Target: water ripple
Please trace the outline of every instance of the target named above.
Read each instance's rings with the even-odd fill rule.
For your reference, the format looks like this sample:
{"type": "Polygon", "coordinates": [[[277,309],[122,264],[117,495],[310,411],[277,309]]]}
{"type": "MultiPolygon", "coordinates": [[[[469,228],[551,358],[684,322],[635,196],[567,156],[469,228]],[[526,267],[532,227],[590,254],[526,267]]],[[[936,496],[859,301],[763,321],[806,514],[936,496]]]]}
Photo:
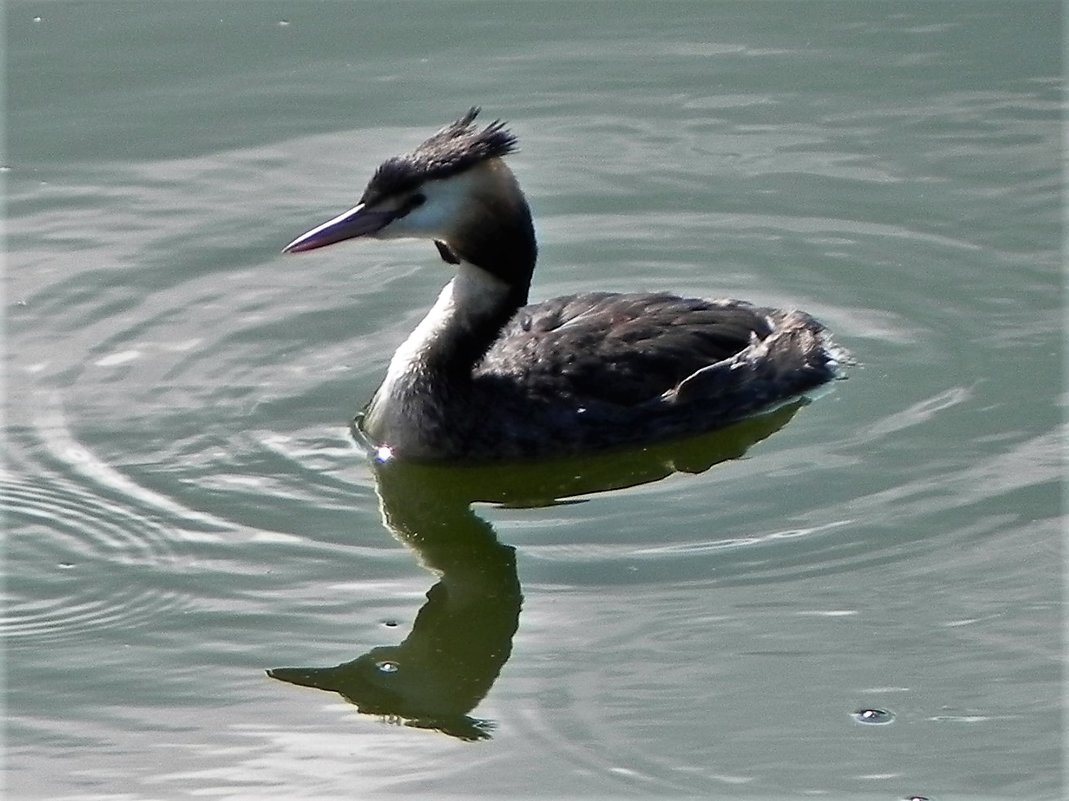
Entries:
{"type": "Polygon", "coordinates": [[[5,512],[9,531],[8,560],[18,567],[7,582],[6,612],[0,624],[0,631],[14,644],[52,642],[83,638],[87,630],[127,630],[152,624],[164,615],[190,609],[194,601],[175,583],[199,567],[193,544],[216,541],[234,526],[207,514],[193,510],[132,480],[77,441],[68,426],[58,403],[47,403],[32,426],[12,429],[10,469],[3,474],[5,512]]]}
{"type": "Polygon", "coordinates": [[[53,474],[29,478],[7,475],[4,480],[9,534],[8,556],[12,565],[23,565],[8,580],[5,616],[0,623],[0,631],[13,647],[30,641],[35,645],[83,638],[87,630],[114,629],[126,630],[150,624],[163,614],[190,608],[191,600],[181,592],[155,581],[161,567],[167,565],[171,571],[192,569],[193,561],[159,518],[135,510],[118,501],[92,493],[62,475],[53,474]]]}

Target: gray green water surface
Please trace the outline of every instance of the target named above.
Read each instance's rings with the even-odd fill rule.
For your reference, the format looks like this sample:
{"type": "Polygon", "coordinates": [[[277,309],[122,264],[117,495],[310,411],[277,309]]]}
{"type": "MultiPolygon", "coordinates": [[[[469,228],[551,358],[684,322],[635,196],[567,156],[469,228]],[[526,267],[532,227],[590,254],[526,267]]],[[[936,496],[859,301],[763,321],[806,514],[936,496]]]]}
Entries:
{"type": "Polygon", "coordinates": [[[1048,2],[440,3],[12,1],[6,4],[6,327],[5,620],[7,797],[15,799],[676,798],[1062,798],[1062,509],[1061,4],[1048,2]],[[863,363],[816,403],[693,444],[545,467],[374,470],[346,428],[449,273],[428,242],[354,243],[298,258],[278,254],[296,234],[350,206],[381,159],[412,146],[475,103],[511,123],[523,150],[511,160],[535,212],[542,253],[532,299],[592,289],[664,290],[808,309],[863,363]],[[857,720],[864,708],[889,712],[884,726],[857,720]]]}

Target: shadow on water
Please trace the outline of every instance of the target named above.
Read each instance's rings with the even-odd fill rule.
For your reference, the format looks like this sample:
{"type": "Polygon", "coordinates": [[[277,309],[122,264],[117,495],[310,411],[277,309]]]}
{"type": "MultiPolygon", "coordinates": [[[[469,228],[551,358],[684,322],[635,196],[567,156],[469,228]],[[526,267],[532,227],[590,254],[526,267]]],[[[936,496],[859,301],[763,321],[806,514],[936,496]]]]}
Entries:
{"type": "Polygon", "coordinates": [[[804,403],[800,401],[717,432],[681,442],[661,444],[637,450],[534,464],[458,468],[390,462],[373,464],[383,520],[391,534],[416,553],[422,565],[441,578],[430,589],[408,635],[400,644],[375,647],[343,665],[321,668],[277,668],[266,671],[274,679],[338,693],[362,713],[472,741],[489,738],[494,723],[468,715],[487,694],[510,655],[522,601],[513,547],[499,542],[493,528],[471,509],[476,502],[528,508],[555,504],[580,495],[604,492],[658,481],[677,472],[700,473],[721,462],[742,457],[750,447],[785,426],[804,403]]]}

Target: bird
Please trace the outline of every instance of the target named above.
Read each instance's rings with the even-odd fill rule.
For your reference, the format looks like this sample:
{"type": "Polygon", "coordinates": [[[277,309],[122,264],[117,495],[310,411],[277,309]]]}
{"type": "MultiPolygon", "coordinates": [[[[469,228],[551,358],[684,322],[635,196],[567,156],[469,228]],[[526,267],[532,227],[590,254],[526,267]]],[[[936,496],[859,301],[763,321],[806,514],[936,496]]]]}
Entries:
{"type": "Polygon", "coordinates": [[[538,250],[530,206],[505,158],[518,149],[518,139],[501,119],[479,127],[476,106],[408,152],[388,158],[378,166],[355,206],[302,234],[283,248],[283,253],[301,253],[354,238],[432,240],[441,259],[456,270],[425,317],[392,355],[383,381],[355,423],[377,458],[422,462],[473,463],[539,460],[643,445],[712,431],[800,399],[843,374],[850,357],[815,318],[802,311],[760,307],[741,300],[688,298],[664,292],[589,291],[529,304],[529,293],[538,250]]]}

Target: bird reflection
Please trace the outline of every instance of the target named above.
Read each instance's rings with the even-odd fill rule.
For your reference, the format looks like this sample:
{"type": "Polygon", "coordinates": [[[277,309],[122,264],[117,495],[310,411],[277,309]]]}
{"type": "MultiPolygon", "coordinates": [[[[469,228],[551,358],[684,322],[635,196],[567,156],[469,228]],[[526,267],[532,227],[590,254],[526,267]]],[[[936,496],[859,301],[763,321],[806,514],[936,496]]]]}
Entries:
{"type": "Polygon", "coordinates": [[[422,565],[441,578],[430,589],[408,635],[400,644],[375,647],[354,659],[333,667],[269,669],[268,676],[293,684],[336,692],[362,712],[407,726],[435,730],[466,741],[490,738],[494,723],[469,714],[487,694],[510,655],[522,601],[513,547],[500,543],[490,525],[475,514],[471,504],[482,501],[510,507],[548,506],[569,498],[653,482],[677,472],[700,473],[721,462],[741,457],[748,448],[783,427],[804,403],[800,401],[698,438],[625,452],[506,467],[452,467],[385,462],[373,465],[383,521],[390,533],[416,553],[422,565]]]}

